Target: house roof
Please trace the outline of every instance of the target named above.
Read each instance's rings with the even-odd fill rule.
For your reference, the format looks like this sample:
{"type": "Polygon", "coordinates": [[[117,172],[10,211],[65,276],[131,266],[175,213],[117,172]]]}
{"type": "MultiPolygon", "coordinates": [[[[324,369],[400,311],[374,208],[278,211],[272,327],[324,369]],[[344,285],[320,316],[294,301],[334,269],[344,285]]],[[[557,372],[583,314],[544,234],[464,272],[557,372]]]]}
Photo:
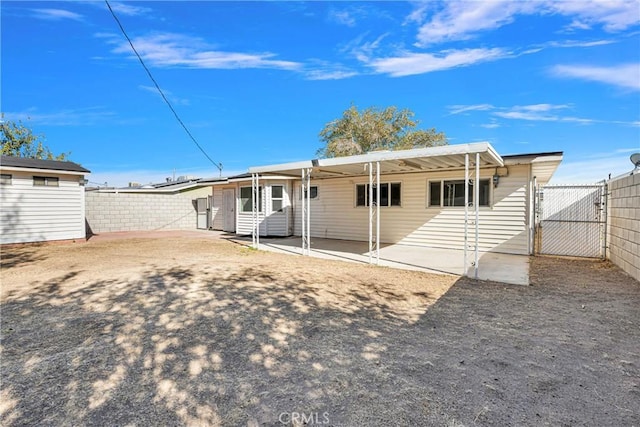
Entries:
{"type": "Polygon", "coordinates": [[[563,158],[563,152],[559,151],[554,152],[527,153],[523,154],[502,156],[506,166],[520,164],[531,164],[531,169],[532,177],[535,177],[538,185],[546,185],[550,180],[560,164],[563,158]]]}
{"type": "Polygon", "coordinates": [[[488,142],[452,145],[406,150],[374,152],[361,155],[333,158],[309,160],[305,161],[248,168],[250,173],[267,174],[274,174],[299,177],[302,169],[310,168],[312,179],[329,178],[344,176],[355,176],[368,174],[365,165],[371,162],[380,162],[380,173],[382,174],[460,169],[465,167],[465,155],[470,154],[470,166],[475,160],[475,155],[480,154],[480,167],[488,167],[503,166],[504,162],[502,158],[488,142]]]}
{"type": "Polygon", "coordinates": [[[0,167],[6,168],[27,169],[33,169],[42,170],[72,172],[90,173],[89,170],[76,163],[68,161],[46,160],[21,157],[7,156],[2,155],[0,158],[0,167]]]}

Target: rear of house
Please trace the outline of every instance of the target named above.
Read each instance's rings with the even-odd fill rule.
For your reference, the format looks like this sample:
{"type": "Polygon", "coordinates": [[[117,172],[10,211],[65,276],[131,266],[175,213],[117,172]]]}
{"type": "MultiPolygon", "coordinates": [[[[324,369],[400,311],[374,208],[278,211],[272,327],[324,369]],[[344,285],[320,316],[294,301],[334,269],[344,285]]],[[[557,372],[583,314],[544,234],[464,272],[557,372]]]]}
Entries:
{"type": "Polygon", "coordinates": [[[0,184],[1,197],[0,216],[0,243],[5,244],[65,240],[85,239],[85,220],[84,175],[91,172],[74,162],[34,159],[6,156],[2,156],[0,162],[1,179],[0,184]]]}
{"type": "Polygon", "coordinates": [[[500,156],[487,142],[381,153],[250,168],[250,173],[214,187],[213,205],[219,209],[214,218],[213,228],[244,235],[252,234],[254,217],[252,202],[254,179],[258,180],[259,210],[256,214],[261,236],[303,235],[303,222],[311,237],[364,241],[371,239],[384,243],[464,250],[464,240],[476,231],[474,195],[475,173],[479,176],[477,214],[478,250],[515,254],[529,254],[533,253],[534,187],[548,182],[562,159],[562,152],[500,156]],[[469,207],[465,210],[465,155],[470,176],[468,189],[469,207]],[[371,237],[372,221],[377,221],[379,215],[379,235],[371,237]],[[369,168],[377,168],[380,174],[378,179],[370,180],[369,168]],[[303,193],[307,203],[308,219],[303,221],[303,193]],[[303,186],[303,173],[309,173],[310,180],[303,186]],[[381,198],[377,204],[378,186],[381,198]],[[476,155],[479,160],[476,170],[476,155]]]}
{"type": "MultiPolygon", "coordinates": [[[[252,181],[250,173],[231,177],[226,181],[213,184],[212,229],[243,235],[252,234],[253,224],[253,200],[252,181]]],[[[292,196],[294,178],[283,176],[270,176],[262,179],[259,186],[256,216],[259,222],[260,234],[264,236],[276,236],[281,237],[293,235],[293,203],[292,196]]]]}

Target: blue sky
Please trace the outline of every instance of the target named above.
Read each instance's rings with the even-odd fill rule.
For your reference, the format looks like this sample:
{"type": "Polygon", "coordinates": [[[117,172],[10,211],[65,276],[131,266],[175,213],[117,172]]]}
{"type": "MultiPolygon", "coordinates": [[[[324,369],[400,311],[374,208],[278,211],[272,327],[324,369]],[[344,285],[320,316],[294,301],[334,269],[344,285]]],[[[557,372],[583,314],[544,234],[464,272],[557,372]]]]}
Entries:
{"type": "MultiPolygon", "coordinates": [[[[451,144],[490,141],[501,155],[564,150],[565,158],[554,182],[591,182],[632,170],[629,155],[640,150],[640,1],[498,1],[479,2],[115,2],[110,3],[138,51],[190,132],[214,161],[224,164],[223,175],[246,172],[247,167],[313,158],[321,144],[317,136],[324,124],[340,116],[352,103],[360,108],[394,106],[413,110],[422,127],[445,132],[451,144]]],[[[56,152],[71,152],[70,159],[92,170],[91,182],[125,186],[128,181],[158,182],[171,175],[218,176],[218,170],[194,144],[163,101],[125,39],[104,2],[1,1],[2,71],[1,109],[7,120],[24,120],[56,152]]]]}

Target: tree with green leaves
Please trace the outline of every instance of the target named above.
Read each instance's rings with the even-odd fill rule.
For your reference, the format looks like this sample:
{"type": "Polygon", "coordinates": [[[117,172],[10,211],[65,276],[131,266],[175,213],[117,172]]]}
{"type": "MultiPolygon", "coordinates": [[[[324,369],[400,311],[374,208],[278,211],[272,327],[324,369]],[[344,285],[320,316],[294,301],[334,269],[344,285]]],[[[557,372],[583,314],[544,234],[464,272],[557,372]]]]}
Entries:
{"type": "Polygon", "coordinates": [[[433,128],[425,130],[416,128],[419,122],[413,119],[415,114],[409,109],[398,110],[395,106],[388,107],[382,110],[372,106],[360,112],[353,104],[341,117],[326,124],[319,134],[320,139],[326,145],[318,150],[317,155],[323,157],[337,157],[354,155],[381,150],[397,150],[437,146],[449,144],[444,132],[438,132],[433,128]]]}
{"type": "Polygon", "coordinates": [[[21,120],[17,122],[4,120],[4,114],[2,114],[0,121],[0,133],[1,153],[2,155],[40,159],[55,160],[66,160],[69,153],[63,153],[55,156],[48,147],[43,144],[44,137],[41,135],[34,135],[31,129],[23,124],[21,120]]]}

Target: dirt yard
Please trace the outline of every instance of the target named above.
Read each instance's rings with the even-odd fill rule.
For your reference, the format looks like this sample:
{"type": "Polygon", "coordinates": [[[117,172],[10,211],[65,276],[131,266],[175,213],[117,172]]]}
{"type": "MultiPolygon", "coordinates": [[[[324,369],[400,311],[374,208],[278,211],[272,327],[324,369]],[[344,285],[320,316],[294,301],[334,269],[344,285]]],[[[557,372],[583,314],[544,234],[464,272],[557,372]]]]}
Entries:
{"type": "Polygon", "coordinates": [[[608,263],[554,258],[533,258],[530,287],[474,282],[466,279],[255,251],[222,239],[166,235],[162,238],[98,240],[80,244],[2,248],[0,425],[218,425],[233,426],[330,425],[351,426],[374,425],[496,425],[595,425],[640,426],[640,284],[608,263]]]}

